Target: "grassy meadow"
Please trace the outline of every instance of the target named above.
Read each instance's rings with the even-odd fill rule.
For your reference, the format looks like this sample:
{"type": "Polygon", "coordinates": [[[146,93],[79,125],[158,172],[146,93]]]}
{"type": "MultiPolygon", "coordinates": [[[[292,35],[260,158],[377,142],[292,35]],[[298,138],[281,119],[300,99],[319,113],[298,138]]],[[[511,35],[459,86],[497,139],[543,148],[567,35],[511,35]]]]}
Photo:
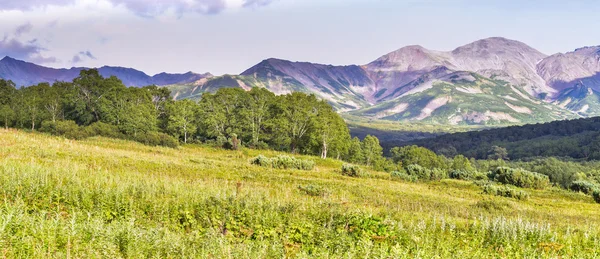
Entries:
{"type": "Polygon", "coordinates": [[[369,171],[358,179],[341,175],[342,161],[305,156],[299,157],[317,162],[312,171],[275,169],[251,165],[249,160],[261,154],[272,158],[277,152],[245,149],[234,151],[191,145],[178,148],[150,147],[130,141],[98,138],[77,141],[41,134],[12,130],[0,130],[0,220],[0,254],[5,258],[389,258],[600,258],[600,206],[589,196],[555,188],[526,191],[531,195],[526,201],[483,194],[481,188],[471,182],[455,180],[427,183],[394,182],[387,173],[369,171]]]}

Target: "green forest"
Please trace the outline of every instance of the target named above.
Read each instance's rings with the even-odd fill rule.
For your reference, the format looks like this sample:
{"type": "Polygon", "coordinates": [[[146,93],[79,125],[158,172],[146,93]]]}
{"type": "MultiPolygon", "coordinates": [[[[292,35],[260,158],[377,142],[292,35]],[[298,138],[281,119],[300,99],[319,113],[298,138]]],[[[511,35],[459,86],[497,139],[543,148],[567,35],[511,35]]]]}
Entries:
{"type": "Polygon", "coordinates": [[[387,143],[389,145],[417,145],[426,147],[433,150],[437,153],[452,156],[459,154],[478,159],[488,159],[489,151],[494,145],[507,149],[507,157],[513,160],[525,160],[543,157],[560,157],[579,160],[600,160],[600,116],[599,117],[585,118],[552,122],[540,124],[535,124],[457,133],[444,135],[424,140],[402,141],[387,143]]]}

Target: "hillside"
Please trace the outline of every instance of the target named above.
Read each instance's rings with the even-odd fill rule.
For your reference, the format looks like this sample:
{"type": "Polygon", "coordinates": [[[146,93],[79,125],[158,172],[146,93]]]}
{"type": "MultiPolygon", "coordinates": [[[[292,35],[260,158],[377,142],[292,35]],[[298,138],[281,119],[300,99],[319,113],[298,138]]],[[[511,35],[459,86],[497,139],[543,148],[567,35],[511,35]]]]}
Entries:
{"type": "Polygon", "coordinates": [[[380,103],[371,107],[352,112],[353,115],[377,118],[387,120],[425,122],[431,124],[454,125],[501,125],[551,121],[559,119],[575,117],[572,113],[562,108],[543,103],[509,85],[503,81],[490,79],[474,73],[462,72],[454,72],[438,78],[426,75],[410,83],[412,88],[391,100],[380,103]]]}
{"type": "Polygon", "coordinates": [[[600,212],[589,196],[554,189],[530,191],[530,198],[524,201],[482,194],[480,188],[470,182],[454,180],[428,183],[411,183],[389,180],[389,174],[370,172],[360,179],[339,175],[340,161],[303,157],[315,160],[317,165],[314,171],[267,169],[249,164],[249,159],[260,154],[275,156],[275,152],[254,150],[230,151],[189,145],[178,149],[150,147],[125,141],[100,138],[77,141],[11,130],[0,130],[0,185],[6,197],[1,212],[0,223],[3,227],[3,254],[9,258],[36,257],[54,258],[125,257],[249,258],[286,257],[428,257],[530,257],[541,258],[574,257],[592,258],[600,252],[596,238],[599,234],[600,212]],[[311,190],[323,188],[324,194],[311,190]]]}
{"type": "Polygon", "coordinates": [[[509,159],[530,159],[538,157],[548,157],[552,156],[586,160],[596,160],[600,159],[599,149],[600,145],[600,117],[559,121],[542,124],[535,124],[468,132],[449,134],[425,140],[407,141],[409,142],[395,141],[386,145],[409,145],[414,144],[426,147],[439,153],[451,156],[459,154],[480,159],[486,159],[492,146],[499,146],[507,149],[509,159]]]}

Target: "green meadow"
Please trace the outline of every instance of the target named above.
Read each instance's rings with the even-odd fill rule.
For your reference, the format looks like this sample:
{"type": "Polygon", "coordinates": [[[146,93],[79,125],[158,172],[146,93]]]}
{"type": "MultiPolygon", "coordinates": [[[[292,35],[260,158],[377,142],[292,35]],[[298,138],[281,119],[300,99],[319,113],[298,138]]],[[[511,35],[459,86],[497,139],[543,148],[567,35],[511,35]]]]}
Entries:
{"type": "Polygon", "coordinates": [[[253,165],[250,161],[257,156],[276,157],[278,152],[245,149],[234,151],[195,145],[185,145],[178,148],[150,147],[135,142],[97,137],[77,141],[48,135],[17,130],[0,130],[0,239],[0,253],[5,258],[453,258],[600,258],[600,206],[590,196],[553,187],[542,190],[527,189],[529,198],[522,200],[484,194],[482,188],[472,182],[448,179],[426,183],[412,183],[392,179],[388,173],[367,170],[358,177],[343,176],[341,161],[308,156],[296,156],[316,163],[312,170],[278,169],[253,165]]]}

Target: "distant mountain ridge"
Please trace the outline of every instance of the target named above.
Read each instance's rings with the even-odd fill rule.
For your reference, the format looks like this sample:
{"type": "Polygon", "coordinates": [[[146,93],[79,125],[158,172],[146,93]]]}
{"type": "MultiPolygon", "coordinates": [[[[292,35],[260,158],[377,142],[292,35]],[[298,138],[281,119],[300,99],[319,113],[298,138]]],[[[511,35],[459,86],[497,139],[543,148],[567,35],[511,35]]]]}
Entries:
{"type": "MultiPolygon", "coordinates": [[[[0,60],[0,78],[10,80],[20,87],[34,85],[44,82],[65,81],[70,81],[79,75],[80,71],[89,68],[75,67],[68,69],[57,69],[45,67],[12,58],[7,56],[0,60]]],[[[175,74],[161,73],[154,76],[150,76],[141,71],[130,68],[106,66],[98,68],[101,75],[105,77],[115,76],[119,78],[125,85],[137,87],[152,85],[188,84],[199,80],[203,78],[212,77],[211,73],[199,74],[190,72],[183,74],[175,74]]]]}
{"type": "MultiPolygon", "coordinates": [[[[600,47],[584,47],[568,53],[561,53],[548,56],[522,42],[499,37],[493,37],[476,41],[456,48],[450,51],[435,51],[416,45],[404,47],[382,56],[367,64],[359,65],[335,66],[270,58],[262,61],[238,75],[213,76],[209,74],[159,74],[151,77],[137,70],[117,67],[103,67],[99,69],[102,75],[115,75],[128,85],[137,86],[150,84],[165,85],[170,88],[175,99],[192,98],[196,99],[206,92],[213,92],[224,87],[236,87],[247,89],[254,87],[264,87],[277,94],[284,94],[296,91],[314,94],[332,104],[338,111],[368,118],[458,125],[467,124],[495,125],[532,123],[600,115],[600,47]]],[[[31,67],[21,67],[2,60],[0,64],[0,77],[9,79],[16,78],[15,82],[37,82],[45,80],[68,80],[83,68],[61,69],[50,69],[31,64],[31,67]]]]}

